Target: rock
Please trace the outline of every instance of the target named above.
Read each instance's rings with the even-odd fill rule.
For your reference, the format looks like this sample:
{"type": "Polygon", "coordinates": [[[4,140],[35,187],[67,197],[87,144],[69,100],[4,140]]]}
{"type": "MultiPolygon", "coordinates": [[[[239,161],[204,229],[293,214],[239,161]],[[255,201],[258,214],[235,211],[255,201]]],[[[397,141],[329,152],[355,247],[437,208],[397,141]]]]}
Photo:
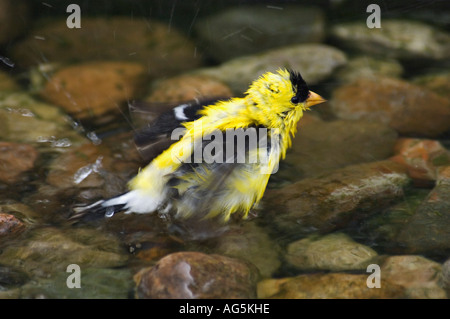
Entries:
{"type": "Polygon", "coordinates": [[[434,74],[427,74],[413,78],[412,82],[417,85],[431,90],[439,95],[450,99],[450,72],[441,72],[434,74]]]}
{"type": "Polygon", "coordinates": [[[139,273],[135,275],[135,279],[137,286],[137,297],[141,299],[147,298],[166,299],[194,299],[235,298],[244,299],[256,297],[256,289],[257,271],[248,264],[232,258],[218,255],[211,255],[195,252],[179,252],[164,257],[153,267],[142,269],[139,273]]]}
{"type": "Polygon", "coordinates": [[[231,230],[220,236],[216,247],[214,247],[214,252],[223,255],[247,261],[255,265],[258,269],[262,277],[271,277],[274,272],[278,269],[281,264],[279,253],[280,249],[270,237],[265,229],[255,224],[254,222],[248,221],[237,227],[231,228],[231,230]]]}
{"type": "Polygon", "coordinates": [[[6,267],[0,266],[0,293],[1,293],[6,289],[11,289],[15,287],[20,286],[27,282],[29,278],[26,274],[19,270],[10,267],[6,267]]]}
{"type": "Polygon", "coordinates": [[[365,22],[348,23],[340,24],[333,26],[331,30],[331,35],[335,38],[337,43],[344,45],[365,53],[372,55],[376,54],[385,57],[405,59],[434,59],[441,60],[450,58],[450,35],[431,26],[420,22],[403,20],[396,20],[382,19],[382,28],[368,28],[365,22]]]}
{"type": "Polygon", "coordinates": [[[44,227],[30,231],[26,239],[16,242],[5,247],[0,255],[0,264],[12,267],[19,267],[26,273],[35,277],[47,277],[62,271],[65,272],[68,264],[78,264],[81,268],[88,267],[102,268],[123,266],[126,262],[128,258],[123,248],[115,237],[111,235],[103,234],[97,230],[84,228],[59,230],[51,227],[44,227]]]}
{"type": "Polygon", "coordinates": [[[239,56],[253,54],[269,49],[292,44],[293,40],[297,43],[306,43],[321,42],[324,37],[324,15],[318,7],[307,7],[291,5],[286,5],[275,8],[268,6],[244,6],[234,7],[201,19],[195,26],[198,36],[211,56],[220,61],[225,61],[239,56]]]}
{"type": "Polygon", "coordinates": [[[160,81],[155,84],[151,92],[145,100],[152,102],[179,102],[197,99],[205,99],[217,97],[227,98],[232,96],[232,93],[229,87],[220,81],[212,77],[204,75],[193,75],[186,74],[160,81]]]}
{"type": "Polygon", "coordinates": [[[290,265],[300,270],[306,271],[311,270],[327,270],[334,271],[357,270],[366,270],[368,266],[377,255],[375,251],[369,247],[353,241],[351,237],[343,233],[335,233],[323,236],[312,236],[290,243],[287,248],[286,259],[290,265]]]}
{"type": "Polygon", "coordinates": [[[325,172],[350,165],[386,159],[393,154],[393,150],[397,137],[397,133],[392,129],[381,123],[362,121],[357,121],[339,120],[330,122],[326,122],[318,120],[306,122],[303,117],[298,124],[298,131],[292,143],[292,147],[288,152],[286,158],[281,164],[289,166],[287,170],[280,169],[279,174],[283,174],[287,180],[295,181],[305,177],[312,177],[325,172]]]}
{"type": "Polygon", "coordinates": [[[404,168],[400,165],[391,161],[381,161],[348,166],[314,178],[307,178],[279,189],[273,189],[267,190],[263,200],[265,220],[279,232],[283,233],[285,237],[291,236],[298,238],[316,232],[328,232],[345,226],[352,220],[358,220],[382,209],[404,196],[403,188],[409,181],[404,168]]]}
{"type": "Polygon", "coordinates": [[[81,277],[80,279],[81,289],[74,288],[70,290],[67,285],[67,280],[70,273],[64,270],[59,272],[48,278],[39,278],[39,280],[27,283],[21,287],[20,299],[126,299],[130,298],[134,284],[132,279],[132,275],[129,269],[123,268],[115,269],[99,268],[93,268],[81,267],[81,277]]]}
{"type": "MultiPolygon", "coordinates": [[[[0,213],[0,239],[5,240],[9,239],[16,236],[24,231],[26,227],[24,223],[13,215],[9,214],[0,213]]],[[[0,281],[0,285],[1,287],[1,283],[0,281]]]]}
{"type": "Polygon", "coordinates": [[[447,256],[450,251],[450,185],[443,183],[435,186],[424,201],[419,205],[414,214],[404,226],[399,233],[396,240],[402,248],[403,247],[402,251],[406,253],[417,254],[422,254],[442,256],[447,256]]]}
{"type": "Polygon", "coordinates": [[[104,183],[114,183],[114,178],[116,183],[126,184],[126,180],[133,172],[137,171],[138,167],[131,164],[128,168],[121,164],[119,160],[114,155],[112,150],[103,145],[97,146],[90,143],[80,146],[60,155],[50,165],[46,181],[47,183],[60,189],[75,187],[80,188],[95,188],[107,186],[104,183]],[[115,175],[108,174],[108,172],[113,172],[115,175]]]}
{"type": "Polygon", "coordinates": [[[0,0],[0,44],[5,45],[12,41],[23,33],[27,27],[30,20],[29,16],[30,12],[29,7],[29,2],[22,0],[0,0]]]}
{"type": "Polygon", "coordinates": [[[82,27],[78,29],[67,28],[66,18],[46,21],[38,21],[37,26],[30,31],[30,35],[15,45],[11,51],[12,58],[21,67],[27,68],[43,62],[79,63],[87,61],[122,61],[137,62],[144,65],[144,68],[150,77],[168,76],[198,67],[201,63],[201,57],[195,46],[175,29],[152,19],[150,23],[147,19],[120,17],[98,18],[82,16],[82,27]],[[45,61],[40,58],[45,56],[45,61]]]}
{"type": "Polygon", "coordinates": [[[140,96],[146,82],[146,70],[144,66],[138,63],[124,62],[89,62],[71,66],[58,70],[49,80],[41,94],[43,98],[52,103],[63,107],[66,112],[79,119],[85,119],[94,117],[103,117],[98,121],[105,122],[104,115],[110,113],[118,113],[120,110],[119,106],[123,103],[127,101],[140,96]]]}
{"type": "Polygon", "coordinates": [[[273,279],[267,279],[258,283],[258,298],[263,299],[269,298],[276,299],[386,299],[405,298],[404,290],[401,286],[391,283],[381,283],[381,288],[368,288],[367,283],[368,275],[362,274],[328,273],[330,274],[306,274],[291,278],[273,279]]]}
{"type": "Polygon", "coordinates": [[[442,270],[441,275],[439,279],[440,286],[447,290],[447,293],[450,292],[450,259],[447,259],[442,266],[442,270]]]}
{"type": "Polygon", "coordinates": [[[33,168],[36,160],[39,154],[35,148],[29,145],[25,144],[21,144],[6,142],[0,142],[0,181],[6,183],[11,184],[20,181],[20,178],[23,173],[33,168]]]}
{"type": "Polygon", "coordinates": [[[407,255],[405,256],[390,256],[382,264],[380,268],[382,285],[384,281],[404,287],[407,298],[424,299],[447,299],[446,293],[439,285],[439,280],[442,268],[440,264],[422,257],[422,256],[407,255]]]}
{"type": "Polygon", "coordinates": [[[9,76],[9,74],[0,70],[0,91],[15,91],[19,89],[19,86],[12,77],[9,76]]]}
{"type": "Polygon", "coordinates": [[[427,181],[435,181],[437,177],[438,166],[450,165],[450,151],[446,150],[439,141],[422,139],[407,138],[399,139],[395,147],[395,151],[396,155],[390,159],[407,167],[409,176],[419,185],[427,181]]]}
{"type": "Polygon", "coordinates": [[[416,135],[430,137],[436,137],[450,129],[450,101],[426,89],[398,79],[382,77],[377,79],[361,79],[350,84],[341,86],[333,92],[331,104],[332,110],[337,117],[341,119],[353,120],[360,119],[375,122],[380,122],[388,125],[404,135],[416,135]],[[426,111],[423,110],[426,105],[426,111]]]}
{"type": "Polygon", "coordinates": [[[393,59],[376,58],[368,56],[359,56],[349,60],[349,62],[342,68],[338,70],[336,74],[336,78],[343,82],[351,82],[359,79],[364,77],[367,78],[374,78],[380,76],[399,78],[403,73],[403,68],[401,64],[397,61],[393,59]]]}
{"type": "Polygon", "coordinates": [[[226,62],[217,67],[206,68],[195,71],[195,74],[204,74],[212,76],[226,83],[232,90],[234,94],[243,94],[248,88],[249,84],[265,72],[274,71],[282,67],[287,67],[297,71],[301,72],[302,76],[309,85],[315,84],[325,79],[331,75],[336,68],[346,64],[347,60],[346,55],[341,51],[333,47],[321,44],[301,44],[297,45],[284,47],[263,52],[263,53],[236,58],[226,62]]]}
{"type": "Polygon", "coordinates": [[[438,168],[437,179],[436,184],[438,185],[447,184],[445,185],[450,185],[450,165],[446,165],[448,166],[442,166],[438,168]]]}
{"type": "Polygon", "coordinates": [[[55,106],[40,102],[27,94],[18,92],[10,93],[4,92],[0,92],[0,121],[2,124],[0,127],[0,140],[22,143],[28,143],[39,146],[40,150],[49,147],[52,151],[63,150],[72,145],[76,145],[82,141],[87,142],[72,127],[66,115],[62,114],[60,110],[55,106]]]}

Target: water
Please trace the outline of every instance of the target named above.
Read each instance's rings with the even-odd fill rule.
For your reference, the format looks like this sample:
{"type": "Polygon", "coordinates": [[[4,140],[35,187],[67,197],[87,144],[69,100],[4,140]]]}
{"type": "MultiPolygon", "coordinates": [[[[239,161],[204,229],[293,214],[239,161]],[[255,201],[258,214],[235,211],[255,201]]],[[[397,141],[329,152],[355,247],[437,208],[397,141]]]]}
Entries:
{"type": "Polygon", "coordinates": [[[447,298],[448,286],[439,278],[448,271],[449,205],[450,128],[444,106],[449,100],[449,9],[445,1],[405,2],[397,1],[381,4],[381,29],[368,29],[366,6],[359,1],[298,1],[293,9],[292,2],[252,3],[258,8],[247,14],[241,1],[218,3],[173,1],[144,3],[140,1],[82,2],[79,29],[67,27],[67,6],[74,1],[45,2],[31,1],[27,13],[13,5],[11,15],[23,17],[7,24],[22,33],[1,40],[0,110],[0,298],[113,298],[160,297],[146,286],[160,278],[168,292],[180,293],[162,271],[179,275],[179,286],[192,297],[228,298],[230,294],[246,298],[269,297],[298,298],[447,298]],[[272,176],[261,204],[250,212],[248,219],[233,218],[227,225],[213,221],[178,221],[169,214],[122,214],[109,209],[103,214],[74,222],[69,219],[75,205],[92,203],[126,192],[128,180],[147,164],[134,147],[133,135],[154,113],[177,102],[214,96],[241,96],[253,79],[263,72],[276,67],[291,67],[302,73],[311,89],[331,101],[304,114],[292,147],[276,175],[272,176]],[[367,265],[380,265],[383,290],[366,289],[367,265]],[[68,265],[80,265],[82,289],[67,288],[68,265]],[[403,27],[406,31],[395,37],[397,25],[389,25],[389,19],[401,19],[422,25],[403,27]],[[339,33],[336,27],[350,21],[359,23],[358,29],[339,33]],[[388,30],[394,35],[381,45],[369,39],[374,34],[384,37],[388,30]],[[223,20],[218,15],[239,4],[240,9],[223,20]],[[155,108],[128,108],[145,99],[155,108]],[[410,267],[418,275],[408,282],[404,280],[410,267]],[[380,98],[379,109],[363,109],[380,98]],[[414,138],[402,152],[398,144],[414,138]],[[295,12],[296,22],[289,22],[289,12],[295,12]],[[424,95],[424,105],[413,104],[424,95]],[[418,36],[409,44],[408,37],[418,36]]]}

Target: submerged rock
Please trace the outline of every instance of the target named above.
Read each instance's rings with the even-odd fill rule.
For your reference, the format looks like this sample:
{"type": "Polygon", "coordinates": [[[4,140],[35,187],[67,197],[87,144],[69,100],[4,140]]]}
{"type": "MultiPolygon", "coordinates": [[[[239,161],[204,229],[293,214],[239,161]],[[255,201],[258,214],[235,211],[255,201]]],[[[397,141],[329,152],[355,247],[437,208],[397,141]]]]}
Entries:
{"type": "Polygon", "coordinates": [[[341,86],[332,93],[331,107],[334,114],[341,119],[354,120],[359,119],[387,124],[401,134],[408,135],[415,135],[431,137],[436,137],[450,129],[450,101],[425,88],[397,79],[382,77],[375,79],[364,78],[349,84],[341,86]]]}
{"type": "Polygon", "coordinates": [[[166,24],[153,20],[123,17],[96,18],[82,16],[82,27],[78,29],[71,29],[67,27],[65,18],[39,22],[36,27],[30,31],[30,35],[14,45],[11,50],[11,56],[20,67],[29,67],[45,62],[78,63],[86,61],[124,61],[137,62],[143,64],[150,77],[159,76],[167,76],[198,67],[201,63],[201,57],[195,46],[185,37],[172,27],[168,28],[166,24]]]}
{"type": "Polygon", "coordinates": [[[409,176],[418,184],[429,182],[434,182],[437,178],[438,170],[439,166],[450,165],[450,151],[444,148],[439,141],[422,139],[403,138],[398,140],[395,149],[396,155],[390,159],[407,167],[409,176]]]}
{"type": "Polygon", "coordinates": [[[320,237],[316,236],[312,236],[290,243],[287,248],[286,258],[289,264],[294,267],[301,270],[327,270],[334,271],[357,270],[366,270],[368,266],[377,255],[375,251],[369,247],[353,241],[351,237],[343,233],[335,233],[320,237]]]}
{"type": "Polygon", "coordinates": [[[263,200],[265,220],[277,230],[285,235],[289,235],[298,238],[316,232],[327,232],[343,227],[353,220],[358,220],[381,210],[404,196],[403,189],[409,182],[404,167],[391,161],[381,161],[348,166],[314,178],[307,178],[279,189],[271,189],[267,191],[263,200]]]}
{"type": "Polygon", "coordinates": [[[450,35],[430,25],[415,21],[382,19],[382,28],[368,28],[366,24],[360,22],[339,24],[332,27],[331,33],[338,43],[369,54],[378,54],[387,57],[407,59],[422,59],[422,58],[443,60],[450,57],[450,35]]]}
{"type": "Polygon", "coordinates": [[[74,229],[62,231],[49,227],[45,227],[31,231],[28,237],[5,247],[0,255],[0,264],[15,267],[19,267],[28,274],[39,277],[47,277],[52,274],[65,271],[69,264],[77,264],[81,267],[93,267],[100,268],[124,266],[128,258],[123,248],[115,237],[110,235],[104,234],[96,230],[86,229],[74,229]]]}
{"type": "Polygon", "coordinates": [[[185,74],[164,80],[155,83],[150,94],[144,99],[150,102],[180,102],[198,99],[205,99],[219,97],[224,98],[231,97],[232,93],[229,87],[222,82],[210,76],[202,75],[196,75],[185,74]]]}
{"type": "Polygon", "coordinates": [[[256,281],[258,276],[257,271],[253,266],[233,258],[217,255],[211,255],[195,252],[180,252],[168,255],[163,258],[154,266],[149,268],[145,268],[135,275],[135,279],[137,286],[137,297],[142,299],[146,298],[167,299],[199,299],[222,298],[256,298],[256,281]]]}
{"type": "Polygon", "coordinates": [[[205,74],[210,75],[226,83],[232,90],[234,94],[241,94],[245,92],[250,84],[262,74],[269,71],[275,71],[280,68],[287,67],[301,72],[302,76],[309,85],[315,84],[329,77],[335,69],[347,63],[346,55],[338,49],[327,45],[319,44],[299,44],[266,51],[262,53],[240,57],[230,60],[220,65],[221,66],[196,70],[194,74],[205,74]]]}
{"type": "Polygon", "coordinates": [[[441,274],[442,268],[440,264],[420,256],[407,255],[405,256],[390,256],[383,262],[380,269],[382,281],[386,281],[403,287],[407,298],[426,299],[447,299],[446,293],[439,285],[439,279],[441,274]]]}
{"type": "Polygon", "coordinates": [[[63,68],[55,72],[51,77],[41,93],[42,97],[48,101],[56,105],[60,105],[66,112],[78,119],[84,119],[100,117],[96,122],[106,122],[105,115],[109,113],[119,114],[123,102],[139,97],[146,83],[146,70],[144,66],[138,63],[124,62],[87,62],[89,63],[79,64],[63,68]]]}
{"type": "Polygon", "coordinates": [[[382,299],[405,298],[404,289],[399,285],[393,283],[387,282],[382,283],[381,288],[368,288],[367,281],[369,274],[357,274],[331,273],[329,274],[306,274],[291,278],[273,279],[264,280],[258,283],[258,298],[289,299],[382,299]]]}
{"type": "Polygon", "coordinates": [[[313,177],[328,171],[350,165],[386,159],[393,154],[394,147],[397,137],[397,133],[386,125],[381,123],[362,121],[339,120],[330,122],[326,122],[318,120],[313,121],[307,120],[306,115],[301,119],[298,126],[298,131],[292,142],[292,148],[288,150],[286,158],[283,162],[279,174],[281,174],[287,179],[293,181],[306,177],[313,177]],[[287,165],[288,166],[284,171],[283,167],[287,165]]]}
{"type": "Polygon", "coordinates": [[[202,19],[195,26],[197,33],[209,55],[217,60],[223,61],[243,55],[253,54],[264,50],[292,44],[294,38],[296,43],[306,43],[321,42],[324,37],[324,16],[319,8],[290,5],[266,6],[244,6],[234,7],[202,19]]]}
{"type": "Polygon", "coordinates": [[[39,154],[35,148],[27,144],[20,144],[0,141],[0,181],[11,184],[19,181],[22,174],[32,169],[39,154]]]}

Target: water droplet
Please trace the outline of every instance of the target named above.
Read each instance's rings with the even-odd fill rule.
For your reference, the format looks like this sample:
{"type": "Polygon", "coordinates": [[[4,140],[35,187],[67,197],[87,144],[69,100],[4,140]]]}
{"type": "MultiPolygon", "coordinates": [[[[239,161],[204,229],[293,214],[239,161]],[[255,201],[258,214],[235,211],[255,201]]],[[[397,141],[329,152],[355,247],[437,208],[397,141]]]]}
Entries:
{"type": "Polygon", "coordinates": [[[109,207],[106,209],[105,216],[106,218],[110,218],[111,217],[115,214],[114,207],[109,207]]]}

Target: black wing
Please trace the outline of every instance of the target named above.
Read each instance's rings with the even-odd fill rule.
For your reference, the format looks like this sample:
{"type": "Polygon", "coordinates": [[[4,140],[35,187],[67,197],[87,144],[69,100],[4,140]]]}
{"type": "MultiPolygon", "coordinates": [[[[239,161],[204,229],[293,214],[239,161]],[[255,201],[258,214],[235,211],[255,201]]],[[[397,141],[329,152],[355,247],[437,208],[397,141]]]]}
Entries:
{"type": "Polygon", "coordinates": [[[197,113],[206,106],[211,105],[222,99],[217,97],[208,99],[190,101],[176,104],[156,103],[150,103],[140,102],[130,105],[130,111],[133,113],[140,113],[139,116],[147,119],[150,123],[142,129],[136,132],[134,139],[136,147],[145,161],[150,161],[160,154],[176,141],[171,139],[172,132],[177,128],[183,128],[182,123],[196,120],[202,117],[197,113]]]}

